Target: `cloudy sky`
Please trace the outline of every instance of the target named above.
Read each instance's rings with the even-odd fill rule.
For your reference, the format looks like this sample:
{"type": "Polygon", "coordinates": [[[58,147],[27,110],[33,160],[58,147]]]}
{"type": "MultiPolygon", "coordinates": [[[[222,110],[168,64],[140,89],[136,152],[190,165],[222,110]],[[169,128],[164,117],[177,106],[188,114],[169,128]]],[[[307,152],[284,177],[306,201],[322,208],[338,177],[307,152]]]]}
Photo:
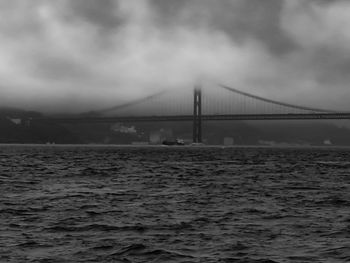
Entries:
{"type": "Polygon", "coordinates": [[[51,111],[70,110],[76,111],[113,105],[121,101],[145,96],[161,89],[191,88],[199,79],[204,83],[221,83],[256,94],[299,104],[329,108],[350,109],[350,0],[54,0],[0,0],[0,106],[8,106],[51,111]]]}

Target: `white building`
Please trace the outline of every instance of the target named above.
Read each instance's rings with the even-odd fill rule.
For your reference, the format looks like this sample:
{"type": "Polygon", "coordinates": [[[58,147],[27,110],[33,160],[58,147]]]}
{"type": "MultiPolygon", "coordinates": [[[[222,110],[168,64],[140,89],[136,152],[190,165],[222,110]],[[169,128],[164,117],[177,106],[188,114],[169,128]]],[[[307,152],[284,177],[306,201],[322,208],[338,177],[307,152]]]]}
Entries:
{"type": "Polygon", "coordinates": [[[22,123],[22,119],[18,118],[9,118],[9,120],[13,123],[17,125],[21,125],[22,123]]]}
{"type": "Polygon", "coordinates": [[[137,132],[136,128],[133,126],[129,127],[125,126],[120,123],[118,123],[113,125],[112,124],[111,130],[115,132],[117,132],[129,134],[136,134],[137,132]]]}

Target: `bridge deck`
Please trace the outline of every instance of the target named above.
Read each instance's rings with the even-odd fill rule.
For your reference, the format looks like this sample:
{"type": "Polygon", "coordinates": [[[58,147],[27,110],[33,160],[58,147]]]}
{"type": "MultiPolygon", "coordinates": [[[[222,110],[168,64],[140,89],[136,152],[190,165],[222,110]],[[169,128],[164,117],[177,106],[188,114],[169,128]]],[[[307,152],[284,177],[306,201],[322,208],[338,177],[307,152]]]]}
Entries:
{"type": "MultiPolygon", "coordinates": [[[[215,115],[202,115],[202,120],[205,121],[235,120],[333,120],[350,119],[350,113],[310,113],[306,114],[245,114],[215,115]]],[[[76,122],[85,123],[96,123],[129,122],[148,122],[152,121],[156,122],[161,121],[161,122],[172,121],[193,121],[193,115],[186,115],[182,116],[127,116],[105,117],[46,117],[33,119],[36,121],[49,121],[65,123],[78,123],[76,122]]]]}

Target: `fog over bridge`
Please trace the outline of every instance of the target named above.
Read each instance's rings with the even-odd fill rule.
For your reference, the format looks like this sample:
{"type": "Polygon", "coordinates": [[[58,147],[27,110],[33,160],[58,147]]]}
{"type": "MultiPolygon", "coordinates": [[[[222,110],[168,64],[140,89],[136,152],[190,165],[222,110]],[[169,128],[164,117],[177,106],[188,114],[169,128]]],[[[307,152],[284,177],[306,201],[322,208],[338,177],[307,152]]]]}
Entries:
{"type": "Polygon", "coordinates": [[[71,117],[51,117],[39,118],[42,120],[48,120],[65,123],[92,122],[98,122],[102,123],[111,122],[151,122],[164,121],[168,122],[183,121],[189,121],[193,122],[193,142],[198,143],[202,142],[202,121],[227,120],[319,120],[350,119],[350,112],[337,111],[328,109],[317,108],[288,103],[259,96],[249,93],[224,85],[218,84],[216,88],[197,85],[192,89],[181,92],[178,89],[162,91],[149,96],[122,104],[100,110],[82,114],[71,117]]]}

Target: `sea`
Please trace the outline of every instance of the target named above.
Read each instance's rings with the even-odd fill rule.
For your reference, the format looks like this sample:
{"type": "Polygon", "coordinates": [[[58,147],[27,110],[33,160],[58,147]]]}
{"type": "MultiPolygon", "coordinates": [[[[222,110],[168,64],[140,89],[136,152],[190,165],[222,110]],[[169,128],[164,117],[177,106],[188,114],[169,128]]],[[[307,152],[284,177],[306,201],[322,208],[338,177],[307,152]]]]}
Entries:
{"type": "Polygon", "coordinates": [[[341,263],[350,262],[350,148],[195,147],[160,146],[155,147],[87,146],[71,146],[1,145],[0,150],[0,262],[160,262],[188,263],[193,262],[255,263],[314,262],[341,263]]]}

